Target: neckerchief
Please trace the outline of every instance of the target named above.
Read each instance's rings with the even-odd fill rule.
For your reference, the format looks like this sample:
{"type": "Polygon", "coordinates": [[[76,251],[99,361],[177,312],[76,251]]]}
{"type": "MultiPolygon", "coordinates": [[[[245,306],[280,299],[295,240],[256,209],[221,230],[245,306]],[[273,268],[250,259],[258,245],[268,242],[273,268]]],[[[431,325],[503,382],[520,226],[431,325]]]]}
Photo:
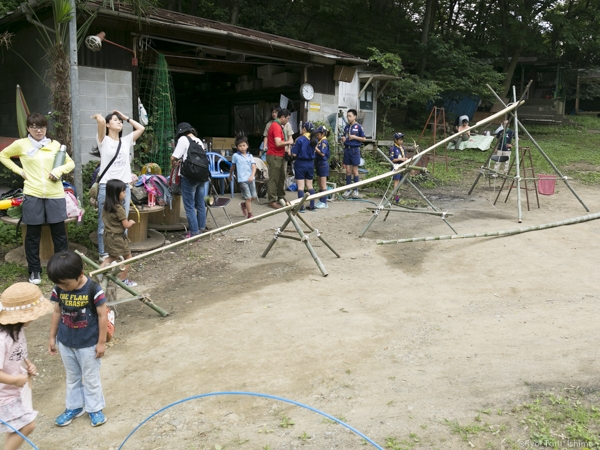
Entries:
{"type": "Polygon", "coordinates": [[[45,137],[39,141],[37,141],[30,135],[32,134],[28,134],[28,136],[29,140],[32,145],[31,149],[27,151],[28,156],[33,157],[34,157],[37,152],[43,147],[48,144],[51,143],[51,139],[45,137]]]}

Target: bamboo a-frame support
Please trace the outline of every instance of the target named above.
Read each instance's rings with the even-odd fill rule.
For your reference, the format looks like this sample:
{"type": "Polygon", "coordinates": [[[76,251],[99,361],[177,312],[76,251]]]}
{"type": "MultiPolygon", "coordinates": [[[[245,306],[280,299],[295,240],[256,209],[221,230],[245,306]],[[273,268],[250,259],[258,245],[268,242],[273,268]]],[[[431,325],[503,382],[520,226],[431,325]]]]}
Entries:
{"type": "MultiPolygon", "coordinates": [[[[403,176],[398,184],[388,195],[384,195],[377,208],[366,208],[374,212],[371,217],[359,235],[359,237],[364,236],[370,227],[378,217],[381,211],[386,211],[384,222],[387,220],[390,212],[428,213],[440,216],[445,223],[456,233],[456,231],[446,219],[447,216],[452,215],[445,212],[440,212],[417,187],[409,178],[412,170],[426,171],[426,168],[414,166],[405,166],[402,171],[403,176]],[[398,209],[395,209],[392,200],[400,188],[406,181],[425,201],[435,212],[418,210],[412,208],[408,208],[397,205],[398,209]]],[[[376,146],[376,150],[394,167],[396,166],[383,151],[376,146]]],[[[417,164],[424,153],[419,153],[412,158],[415,159],[414,164],[417,164]]]]}
{"type": "MultiPolygon", "coordinates": [[[[319,199],[327,195],[332,195],[343,192],[348,189],[355,189],[382,180],[389,178],[403,171],[406,167],[413,166],[418,159],[417,158],[449,142],[457,137],[459,132],[443,140],[438,142],[397,166],[393,171],[388,172],[344,186],[306,196],[301,199],[294,200],[282,208],[258,215],[250,219],[247,219],[212,230],[172,244],[138,255],[127,260],[119,262],[103,268],[97,268],[89,273],[91,277],[95,276],[99,274],[111,271],[113,268],[133,263],[174,248],[188,244],[195,241],[208,238],[215,234],[245,225],[264,218],[283,213],[287,213],[295,208],[298,208],[307,201],[319,199]]],[[[518,102],[508,106],[501,111],[478,122],[464,131],[470,131],[488,123],[492,122],[520,106],[524,102],[518,102]]],[[[312,248],[313,257],[318,266],[320,261],[316,258],[316,254],[312,248]]],[[[325,243],[317,229],[316,235],[325,243]]],[[[339,257],[339,256],[327,243],[326,246],[339,257]]],[[[273,239],[269,245],[268,250],[274,245],[273,239]]],[[[297,220],[295,224],[288,216],[288,220],[296,226],[297,220]]],[[[325,272],[319,267],[322,273],[326,276],[326,270],[325,272]]],[[[269,251],[264,251],[265,256],[269,251]]]]}
{"type": "MultiPolygon", "coordinates": [[[[514,134],[515,150],[514,161],[520,161],[519,152],[519,139],[518,134],[520,129],[522,130],[559,177],[582,205],[587,212],[591,212],[575,191],[568,181],[568,177],[564,176],[531,135],[518,119],[517,109],[514,109],[511,113],[513,117],[515,136],[514,134]]],[[[516,169],[516,173],[512,181],[516,183],[518,218],[518,223],[522,223],[521,194],[521,182],[523,179],[520,173],[520,164],[515,164],[516,169]]],[[[493,147],[487,160],[481,168],[479,173],[468,193],[470,195],[482,176],[488,174],[496,174],[501,176],[505,176],[487,167],[495,151],[493,147]]],[[[501,104],[506,107],[507,106],[490,85],[486,85],[501,104]]],[[[526,94],[533,81],[534,80],[530,80],[519,101],[514,103],[520,103],[526,94]]],[[[516,100],[516,90],[513,85],[513,96],[516,100]]]]}

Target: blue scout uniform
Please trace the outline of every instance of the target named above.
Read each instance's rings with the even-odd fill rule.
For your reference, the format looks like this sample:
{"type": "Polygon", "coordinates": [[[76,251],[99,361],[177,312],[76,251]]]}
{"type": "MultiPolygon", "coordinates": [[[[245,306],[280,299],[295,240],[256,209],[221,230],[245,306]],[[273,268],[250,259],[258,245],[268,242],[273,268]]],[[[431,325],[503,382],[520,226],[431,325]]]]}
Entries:
{"type": "MultiPolygon", "coordinates": [[[[405,151],[403,147],[399,147],[395,144],[394,144],[390,147],[389,152],[389,156],[390,160],[394,161],[396,159],[401,158],[405,158],[406,156],[405,151]]],[[[402,174],[397,174],[393,176],[393,180],[401,180],[402,178],[402,174]]],[[[392,169],[393,171],[393,166],[392,169]]]]}
{"type": "Polygon", "coordinates": [[[294,163],[295,179],[302,180],[312,180],[314,177],[314,165],[315,153],[314,148],[310,146],[310,138],[306,135],[309,133],[305,133],[297,139],[291,150],[292,155],[296,155],[296,159],[294,163]]]}
{"type": "Polygon", "coordinates": [[[318,142],[317,147],[318,150],[323,153],[324,157],[315,152],[315,161],[317,176],[322,177],[329,177],[329,165],[328,160],[330,156],[329,144],[327,139],[323,138],[318,142]]]}
{"type": "Polygon", "coordinates": [[[344,135],[346,139],[344,142],[344,152],[343,163],[346,165],[359,166],[360,162],[360,147],[362,143],[357,140],[349,140],[349,136],[352,135],[360,137],[366,137],[364,131],[362,127],[359,123],[355,122],[353,125],[347,124],[344,130],[344,135]]]}

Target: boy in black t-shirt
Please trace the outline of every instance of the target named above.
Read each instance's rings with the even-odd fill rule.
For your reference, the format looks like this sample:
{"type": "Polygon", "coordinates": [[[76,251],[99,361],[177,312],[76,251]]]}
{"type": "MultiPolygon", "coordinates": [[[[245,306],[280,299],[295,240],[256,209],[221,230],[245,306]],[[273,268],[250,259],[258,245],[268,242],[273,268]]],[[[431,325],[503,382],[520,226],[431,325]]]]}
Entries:
{"type": "Polygon", "coordinates": [[[63,251],[53,255],[48,262],[47,269],[48,276],[56,285],[52,292],[50,300],[56,303],[52,317],[48,350],[52,356],[60,352],[66,371],[66,410],[54,421],[57,426],[65,426],[71,423],[73,419],[88,412],[93,427],[104,424],[107,420],[102,411],[105,404],[100,378],[101,359],[104,354],[107,331],[108,311],[104,294],[100,286],[92,281],[84,274],[82,261],[79,255],[71,251],[63,251]]]}

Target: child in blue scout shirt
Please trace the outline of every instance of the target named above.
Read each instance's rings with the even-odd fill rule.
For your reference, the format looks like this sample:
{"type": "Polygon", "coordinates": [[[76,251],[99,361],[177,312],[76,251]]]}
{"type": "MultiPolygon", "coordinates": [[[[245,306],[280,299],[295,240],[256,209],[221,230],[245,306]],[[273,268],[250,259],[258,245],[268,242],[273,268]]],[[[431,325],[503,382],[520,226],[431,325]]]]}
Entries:
{"type": "MultiPolygon", "coordinates": [[[[404,134],[398,132],[393,135],[394,143],[389,150],[389,159],[395,164],[399,164],[407,160],[405,149],[403,147],[403,142],[404,134]]],[[[399,173],[393,176],[394,184],[394,188],[396,188],[402,178],[403,175],[399,173]]],[[[397,193],[394,201],[397,203],[399,200],[399,196],[397,193]]],[[[392,171],[394,168],[392,165],[392,171]]]]}
{"type": "Polygon", "coordinates": [[[100,377],[101,358],[105,355],[108,320],[106,301],[102,288],[84,274],[82,258],[71,250],[54,254],[49,260],[47,266],[48,278],[56,284],[52,292],[50,300],[55,303],[54,310],[51,321],[49,348],[50,355],[56,355],[59,351],[66,370],[66,410],[56,418],[55,424],[62,427],[70,424],[74,418],[79,417],[87,412],[94,427],[104,424],[107,420],[102,410],[106,407],[100,377]]]}
{"type": "MultiPolygon", "coordinates": [[[[308,191],[311,195],[315,194],[312,183],[314,176],[314,169],[315,149],[318,142],[316,135],[314,132],[314,125],[310,122],[305,122],[302,128],[302,135],[296,141],[291,150],[291,154],[295,156],[294,169],[295,177],[298,188],[298,198],[302,198],[305,192],[304,190],[305,184],[308,191]]],[[[305,208],[311,211],[315,210],[314,200],[310,200],[310,206],[305,208]]],[[[303,213],[306,209],[302,207],[299,212],[303,213]]]]}
{"type": "MultiPolygon", "coordinates": [[[[360,161],[360,145],[366,141],[366,137],[362,126],[356,122],[357,112],[355,109],[349,109],[347,114],[348,124],[344,130],[344,135],[341,140],[344,145],[344,152],[343,161],[346,171],[346,185],[359,182],[358,168],[360,161]]],[[[348,190],[344,192],[343,197],[348,199],[351,195],[355,198],[359,198],[358,189],[354,189],[354,191],[348,190]]]]}
{"type": "Polygon", "coordinates": [[[252,155],[247,153],[249,144],[246,136],[238,136],[234,142],[238,151],[232,156],[232,164],[230,170],[229,180],[230,182],[235,172],[243,201],[240,205],[244,217],[249,218],[254,217],[251,211],[251,204],[253,199],[257,198],[257,194],[255,182],[256,164],[252,155]]]}
{"type": "MultiPolygon", "coordinates": [[[[324,192],[327,191],[327,178],[329,174],[329,158],[330,156],[329,143],[327,139],[329,132],[325,126],[319,126],[315,132],[318,142],[315,151],[315,163],[318,179],[320,192],[324,192]]],[[[323,209],[328,208],[327,200],[327,196],[323,196],[315,207],[318,209],[323,209]]]]}

